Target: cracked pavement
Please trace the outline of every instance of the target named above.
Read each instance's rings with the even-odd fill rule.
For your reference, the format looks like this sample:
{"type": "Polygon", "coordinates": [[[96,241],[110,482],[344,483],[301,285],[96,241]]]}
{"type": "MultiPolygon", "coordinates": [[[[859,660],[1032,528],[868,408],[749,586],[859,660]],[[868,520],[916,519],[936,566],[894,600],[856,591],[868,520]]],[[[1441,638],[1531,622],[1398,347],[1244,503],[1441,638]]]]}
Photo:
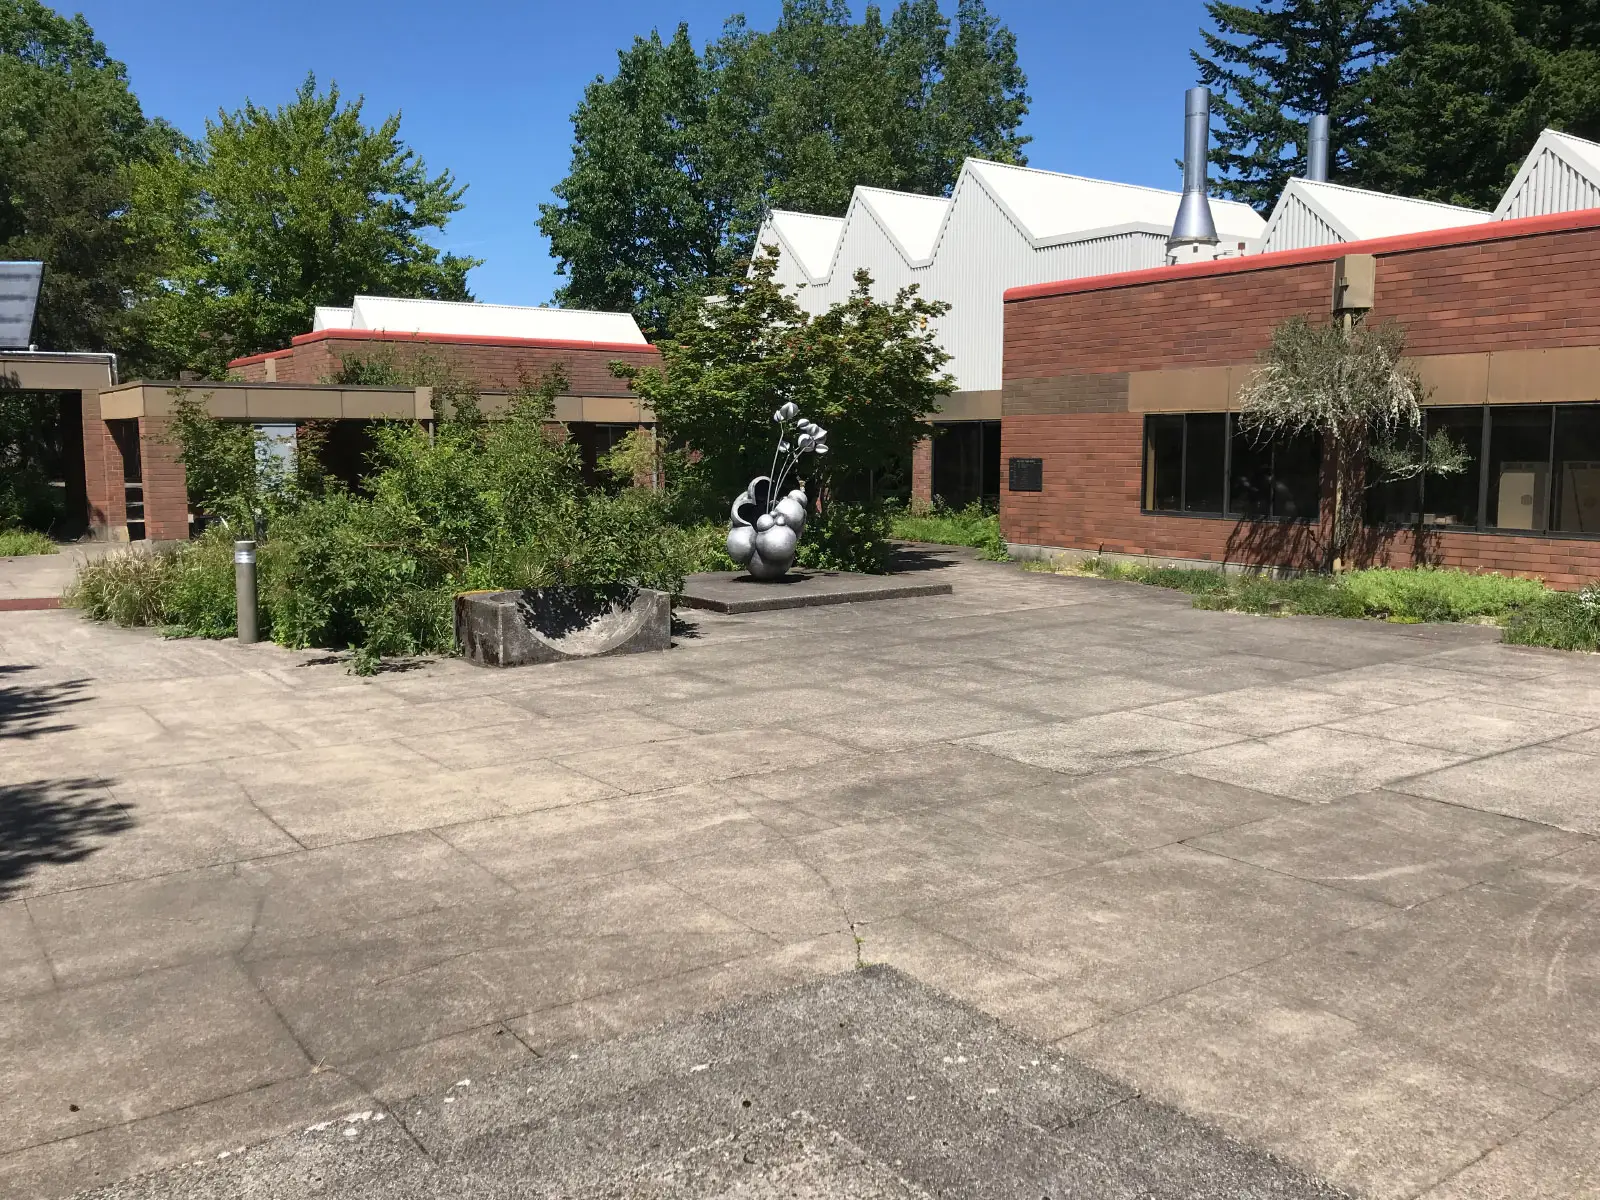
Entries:
{"type": "MultiPolygon", "coordinates": [[[[666,1122],[663,1156],[612,1163],[634,1194],[979,1194],[929,1155],[897,1167],[852,1109],[784,1049],[805,1043],[855,1081],[904,1078],[928,1065],[908,1043],[876,1061],[803,1040],[727,1048],[775,1099],[742,1125],[707,1116],[730,1097],[678,1073],[628,1085],[659,1045],[721,1027],[758,1031],[795,996],[868,1014],[911,1002],[950,1021],[983,1020],[907,979],[1001,1022],[1002,1032],[1181,1123],[1190,1173],[1075,1177],[1084,1195],[1206,1195],[1246,1162],[1252,1184],[1443,1200],[1600,1195],[1600,659],[1497,645],[1494,629],[1264,618],[1194,611],[1179,594],[923,553],[954,595],[741,616],[687,613],[671,652],[496,672],[446,660],[357,680],[324,654],[177,640],[92,626],[65,612],[0,613],[0,1195],[53,1197],[202,1158],[173,1195],[239,1195],[250,1170],[277,1161],[273,1195],[304,1194],[322,1141],[304,1128],[361,1111],[395,1115],[348,1140],[428,1143],[397,1105],[453,1086],[607,1063],[616,1074],[584,1121],[666,1122]],[[755,1179],[718,1172],[731,1137],[771,1170],[755,1179]]],[[[1041,1125],[1009,1117],[994,1127],[993,1195],[1055,1178],[1013,1154],[1041,1125]]],[[[567,1111],[547,1106],[480,1129],[473,1150],[526,1171],[538,1149],[506,1150],[506,1134],[567,1111]]],[[[428,1152],[433,1187],[498,1194],[447,1152],[428,1152]]],[[[414,1168],[348,1154],[385,1187],[424,1186],[414,1168]]],[[[947,1097],[940,1111],[959,1127],[984,1105],[983,1093],[947,1097]]],[[[554,1194],[601,1195],[573,1174],[554,1194]]]]}

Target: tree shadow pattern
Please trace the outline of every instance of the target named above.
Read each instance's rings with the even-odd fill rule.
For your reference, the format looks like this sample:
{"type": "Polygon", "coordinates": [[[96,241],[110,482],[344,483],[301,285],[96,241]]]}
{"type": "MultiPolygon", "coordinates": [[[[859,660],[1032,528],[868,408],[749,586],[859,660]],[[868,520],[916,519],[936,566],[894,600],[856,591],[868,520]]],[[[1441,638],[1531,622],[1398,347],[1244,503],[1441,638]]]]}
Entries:
{"type": "Polygon", "coordinates": [[[0,739],[15,738],[29,739],[72,729],[74,725],[57,721],[57,716],[70,706],[81,703],[89,698],[86,692],[87,681],[80,679],[57,682],[43,682],[32,685],[10,682],[35,668],[29,666],[0,664],[0,739]]]}
{"type": "Polygon", "coordinates": [[[130,812],[111,797],[104,779],[83,777],[0,786],[0,902],[15,896],[27,876],[41,865],[78,862],[96,851],[105,840],[132,827],[134,822],[130,812]]]}

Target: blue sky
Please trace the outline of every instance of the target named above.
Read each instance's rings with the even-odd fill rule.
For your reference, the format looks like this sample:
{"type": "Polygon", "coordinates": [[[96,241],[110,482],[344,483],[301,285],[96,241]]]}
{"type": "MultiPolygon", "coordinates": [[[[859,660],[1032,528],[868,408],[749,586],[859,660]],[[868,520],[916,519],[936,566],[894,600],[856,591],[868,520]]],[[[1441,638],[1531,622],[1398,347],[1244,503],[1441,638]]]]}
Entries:
{"type": "MultiPolygon", "coordinates": [[[[522,0],[318,0],[77,0],[55,0],[65,12],[79,7],[113,55],[125,61],[145,109],[196,135],[219,107],[236,108],[247,98],[274,106],[288,98],[309,69],[323,82],[335,79],[347,95],[365,94],[371,119],[402,109],[402,134],[433,168],[448,168],[469,186],[465,207],[443,235],[445,247],[488,260],[471,276],[474,293],[485,302],[532,304],[546,301],[560,281],[535,223],[539,205],[566,171],[570,153],[570,114],[590,78],[614,71],[616,51],[636,35],[686,22],[701,45],[737,10],[760,28],[773,24],[781,0],[522,0]]],[[[1136,183],[1179,187],[1183,89],[1195,81],[1188,53],[1204,18],[1203,0],[989,0],[989,8],[1015,31],[1034,103],[1023,129],[1035,139],[1028,149],[1032,165],[1136,183]]]]}

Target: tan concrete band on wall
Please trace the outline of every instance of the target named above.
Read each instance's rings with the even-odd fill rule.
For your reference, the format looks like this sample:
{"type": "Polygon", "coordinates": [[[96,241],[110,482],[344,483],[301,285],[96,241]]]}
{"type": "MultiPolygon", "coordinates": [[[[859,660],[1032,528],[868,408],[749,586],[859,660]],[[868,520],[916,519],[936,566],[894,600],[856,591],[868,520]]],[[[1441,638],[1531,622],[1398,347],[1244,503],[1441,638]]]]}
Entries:
{"type": "MultiPolygon", "coordinates": [[[[1008,381],[1003,391],[1003,410],[1006,415],[1048,415],[1094,412],[1126,412],[1137,413],[1230,411],[1237,408],[1239,392],[1257,368],[1255,363],[1121,373],[1092,373],[1008,381]]],[[[1472,354],[1418,356],[1407,360],[1424,384],[1426,406],[1465,406],[1487,404],[1600,402],[1600,346],[1539,350],[1511,350],[1472,354]]]]}
{"type": "MultiPolygon", "coordinates": [[[[172,415],[179,398],[186,394],[202,401],[211,415],[220,419],[265,422],[328,420],[430,420],[434,417],[432,388],[405,388],[228,382],[182,383],[163,381],[136,381],[101,393],[101,417],[110,420],[172,415]]],[[[631,397],[557,396],[554,415],[557,421],[628,424],[653,422],[653,413],[631,397]]],[[[480,392],[478,400],[486,416],[504,412],[512,394],[505,392],[480,392]]]]}
{"type": "Polygon", "coordinates": [[[1001,389],[958,391],[944,398],[936,412],[930,415],[929,420],[941,422],[1000,420],[1003,413],[1003,393],[1001,389]]]}
{"type": "Polygon", "coordinates": [[[109,357],[84,362],[84,356],[62,355],[58,357],[37,353],[10,355],[0,351],[0,387],[24,390],[51,391],[100,391],[112,386],[112,367],[109,357]]]}

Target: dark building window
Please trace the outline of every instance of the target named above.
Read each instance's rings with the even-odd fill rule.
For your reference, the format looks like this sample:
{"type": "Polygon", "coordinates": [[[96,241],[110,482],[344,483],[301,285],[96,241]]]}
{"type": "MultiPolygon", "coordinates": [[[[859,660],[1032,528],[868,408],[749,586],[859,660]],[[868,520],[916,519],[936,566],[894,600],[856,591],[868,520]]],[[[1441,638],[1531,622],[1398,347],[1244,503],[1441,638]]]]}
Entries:
{"type": "Polygon", "coordinates": [[[1316,520],[1320,499],[1321,445],[1316,435],[1264,439],[1239,429],[1231,413],[1156,414],[1146,417],[1143,500],[1146,511],[1267,519],[1316,520]]]}
{"type": "Polygon", "coordinates": [[[958,509],[979,501],[998,504],[1000,489],[1000,445],[1001,425],[1000,421],[965,421],[936,424],[932,445],[932,496],[949,507],[958,509]]]}
{"type": "Polygon", "coordinates": [[[1368,515],[1372,523],[1466,528],[1476,530],[1600,534],[1600,404],[1510,405],[1430,409],[1425,412],[1424,433],[1430,437],[1442,430],[1467,452],[1470,461],[1465,472],[1447,476],[1429,474],[1410,480],[1373,484],[1368,493],[1368,515]]]}

